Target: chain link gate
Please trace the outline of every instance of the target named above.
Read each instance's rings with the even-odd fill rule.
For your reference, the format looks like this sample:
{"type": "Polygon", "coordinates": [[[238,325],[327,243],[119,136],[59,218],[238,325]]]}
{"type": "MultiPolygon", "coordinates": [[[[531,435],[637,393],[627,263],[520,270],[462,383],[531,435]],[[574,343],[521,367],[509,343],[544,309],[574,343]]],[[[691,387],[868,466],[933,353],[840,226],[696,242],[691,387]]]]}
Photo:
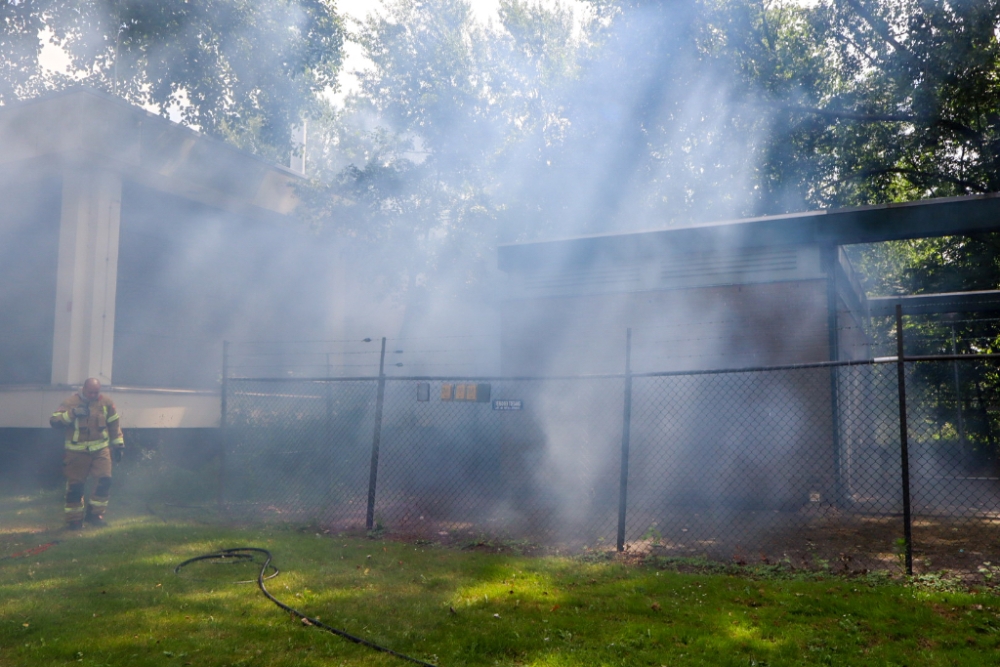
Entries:
{"type": "Polygon", "coordinates": [[[375,417],[376,382],[371,380],[324,381],[268,380],[229,380],[225,434],[225,462],[223,500],[230,514],[244,518],[323,522],[345,527],[365,522],[369,457],[375,417]]]}

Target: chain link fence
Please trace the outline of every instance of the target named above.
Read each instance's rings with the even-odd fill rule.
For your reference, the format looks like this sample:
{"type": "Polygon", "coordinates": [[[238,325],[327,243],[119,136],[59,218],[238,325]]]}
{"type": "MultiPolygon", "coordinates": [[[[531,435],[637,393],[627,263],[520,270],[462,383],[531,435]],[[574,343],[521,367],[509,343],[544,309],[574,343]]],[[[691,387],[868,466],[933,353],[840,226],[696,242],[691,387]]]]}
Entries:
{"type": "Polygon", "coordinates": [[[376,382],[363,380],[333,382],[230,380],[226,413],[224,483],[224,498],[229,508],[243,515],[261,517],[273,516],[288,520],[338,521],[345,526],[365,522],[369,461],[375,418],[376,382]]]}
{"type": "Polygon", "coordinates": [[[973,436],[956,400],[934,378],[963,364],[994,362],[990,360],[937,359],[900,363],[891,359],[738,370],[557,378],[370,377],[360,378],[226,378],[224,505],[231,514],[248,519],[313,522],[332,530],[368,530],[422,538],[514,539],[591,548],[614,546],[662,555],[789,563],[857,571],[873,567],[912,569],[913,557],[924,565],[967,552],[970,559],[988,560],[1000,534],[1000,489],[993,446],[973,436]]]}
{"type": "Polygon", "coordinates": [[[270,516],[320,522],[343,530],[358,526],[422,536],[461,530],[544,539],[603,539],[614,534],[617,519],[623,378],[492,380],[449,378],[440,380],[384,379],[383,400],[378,402],[378,378],[350,380],[229,380],[228,391],[225,501],[231,512],[257,518],[270,516]],[[442,387],[489,387],[490,400],[440,400],[442,387]],[[381,411],[376,460],[372,457],[376,415],[381,411]]]}

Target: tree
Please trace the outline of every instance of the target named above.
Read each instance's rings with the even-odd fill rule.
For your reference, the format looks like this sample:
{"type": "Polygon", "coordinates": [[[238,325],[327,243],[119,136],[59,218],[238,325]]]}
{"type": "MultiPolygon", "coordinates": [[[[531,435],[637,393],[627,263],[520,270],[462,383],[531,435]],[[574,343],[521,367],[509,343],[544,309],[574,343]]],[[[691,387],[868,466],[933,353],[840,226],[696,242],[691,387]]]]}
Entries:
{"type": "Polygon", "coordinates": [[[996,32],[1000,22],[1000,2],[964,0],[946,3],[929,0],[823,0],[811,8],[795,7],[785,3],[717,3],[715,15],[721,30],[717,53],[740,70],[744,90],[760,113],[772,114],[776,124],[771,149],[763,166],[775,186],[801,190],[804,204],[822,208],[996,191],[1000,186],[1000,166],[996,150],[1000,136],[1000,105],[997,94],[1000,54],[996,32]]]}
{"type": "Polygon", "coordinates": [[[551,234],[553,226],[561,235],[622,231],[744,216],[755,196],[747,167],[765,136],[766,124],[738,115],[738,108],[743,104],[732,73],[706,47],[706,37],[713,32],[705,2],[630,2],[616,14],[603,8],[599,15],[612,18],[594,39],[599,45],[583,65],[577,82],[561,93],[568,127],[546,168],[530,175],[529,198],[540,206],[534,227],[551,234]]]}
{"type": "Polygon", "coordinates": [[[349,99],[343,112],[328,110],[324,122],[312,124],[311,151],[318,187],[305,195],[316,223],[355,242],[368,241],[374,253],[393,257],[387,264],[367,263],[369,267],[390,265],[395,288],[413,291],[429,280],[442,290],[488,289],[482,277],[495,271],[491,256],[511,207],[512,174],[539,160],[561,132],[563,112],[553,91],[573,76],[582,42],[574,36],[573,17],[568,10],[513,0],[501,1],[499,25],[484,26],[476,22],[467,3],[460,0],[398,1],[386,5],[384,16],[371,17],[356,36],[374,67],[360,76],[361,90],[349,99]]]}
{"type": "Polygon", "coordinates": [[[65,3],[59,0],[12,0],[0,6],[0,58],[5,64],[0,90],[0,104],[72,85],[86,85],[121,97],[135,104],[151,106],[165,115],[173,108],[188,125],[267,156],[287,155],[291,127],[301,122],[301,115],[315,105],[315,94],[335,85],[344,32],[331,0],[204,0],[200,1],[86,0],[65,3]],[[39,61],[45,35],[68,54],[70,64],[66,73],[46,72],[39,61]]]}
{"type": "MultiPolygon", "coordinates": [[[[464,202],[506,216],[500,232],[510,239],[667,225],[693,221],[991,191],[1000,186],[997,24],[1000,1],[941,3],[929,0],[824,0],[810,7],[788,0],[701,0],[692,3],[594,0],[595,12],[584,38],[574,41],[566,17],[522,2],[504,3],[500,29],[492,32],[471,25],[467,5],[456,0],[399,2],[364,28],[360,40],[376,67],[362,78],[363,91],[341,120],[362,115],[380,128],[352,145],[368,155],[340,175],[341,186],[358,185],[375,209],[401,212],[401,187],[422,183],[423,230],[444,215],[454,221],[464,202]]],[[[345,199],[359,201],[361,190],[345,199]]]]}
{"type": "MultiPolygon", "coordinates": [[[[632,162],[667,165],[670,181],[683,174],[677,148],[695,138],[709,156],[704,175],[728,163],[743,195],[732,203],[745,216],[996,191],[1000,184],[996,143],[1000,135],[1000,106],[997,102],[1000,8],[997,2],[913,0],[824,0],[811,4],[782,0],[705,0],[689,3],[620,0],[611,11],[606,0],[593,0],[611,20],[600,61],[609,68],[616,55],[623,64],[606,77],[603,91],[623,90],[627,81],[645,92],[625,107],[633,116],[620,130],[644,136],[626,151],[632,162]],[[693,125],[680,111],[693,106],[706,121],[693,125]],[[642,72],[656,71],[659,79],[640,88],[642,72]],[[652,36],[643,35],[643,26],[658,25],[652,36]]],[[[712,194],[718,182],[710,178],[700,181],[687,171],[699,204],[683,214],[687,220],[707,208],[717,220],[720,210],[712,194]]],[[[653,199],[671,199],[665,178],[644,181],[643,192],[653,199]]],[[[685,208],[674,194],[672,208],[685,208]]],[[[668,210],[656,215],[668,220],[668,210]]]]}

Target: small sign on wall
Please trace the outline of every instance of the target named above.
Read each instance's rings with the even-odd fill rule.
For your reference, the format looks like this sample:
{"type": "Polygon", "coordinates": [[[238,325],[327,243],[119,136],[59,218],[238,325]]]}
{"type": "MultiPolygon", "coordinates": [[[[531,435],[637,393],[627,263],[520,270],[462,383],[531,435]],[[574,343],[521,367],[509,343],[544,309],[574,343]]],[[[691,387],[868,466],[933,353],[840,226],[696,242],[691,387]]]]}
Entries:
{"type": "Polygon", "coordinates": [[[504,399],[502,400],[495,400],[492,402],[493,410],[500,411],[507,411],[522,410],[523,402],[519,399],[504,399]]]}

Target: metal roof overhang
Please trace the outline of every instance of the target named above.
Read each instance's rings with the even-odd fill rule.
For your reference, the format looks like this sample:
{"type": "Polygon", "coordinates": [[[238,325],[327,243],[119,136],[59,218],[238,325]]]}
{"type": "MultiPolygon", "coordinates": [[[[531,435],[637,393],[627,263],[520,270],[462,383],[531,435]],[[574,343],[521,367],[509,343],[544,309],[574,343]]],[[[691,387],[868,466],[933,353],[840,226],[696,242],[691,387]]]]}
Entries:
{"type": "Polygon", "coordinates": [[[915,238],[976,234],[1000,230],[1000,193],[977,196],[932,199],[906,203],[799,213],[722,222],[687,227],[582,237],[529,243],[501,245],[498,249],[498,267],[505,271],[532,269],[542,265],[565,267],[588,264],[598,258],[629,261],[675,253],[706,252],[765,246],[817,244],[835,246],[915,238]]]}
{"type": "Polygon", "coordinates": [[[293,214],[298,202],[296,187],[305,181],[302,176],[283,167],[271,164],[251,154],[132,105],[121,99],[86,88],[76,88],[0,107],[0,182],[15,183],[20,179],[60,173],[64,169],[104,168],[119,174],[125,180],[250,218],[265,221],[283,221],[293,214]]]}

